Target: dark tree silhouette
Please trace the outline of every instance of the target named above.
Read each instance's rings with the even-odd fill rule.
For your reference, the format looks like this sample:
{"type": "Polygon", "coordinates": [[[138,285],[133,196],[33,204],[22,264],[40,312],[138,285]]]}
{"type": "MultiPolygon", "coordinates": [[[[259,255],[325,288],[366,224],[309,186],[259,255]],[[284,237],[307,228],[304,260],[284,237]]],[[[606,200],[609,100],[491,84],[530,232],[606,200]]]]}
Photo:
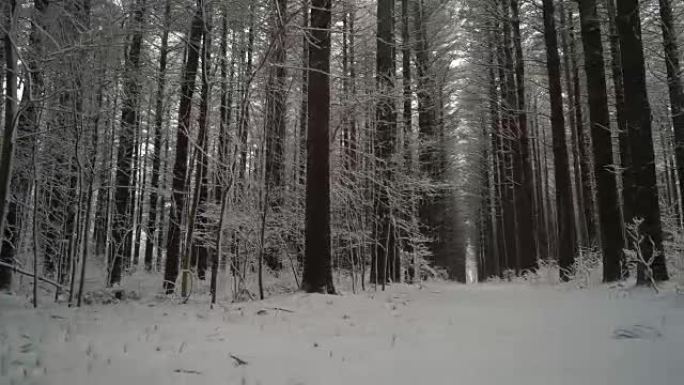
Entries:
{"type": "Polygon", "coordinates": [[[638,263],[637,282],[641,284],[649,284],[652,277],[656,281],[668,280],[668,275],[662,245],[662,227],[659,208],[658,193],[651,123],[652,116],[646,86],[646,79],[639,6],[639,0],[618,0],[617,5],[617,26],[620,39],[625,103],[625,116],[629,135],[631,163],[635,186],[633,201],[625,203],[631,204],[631,212],[635,218],[644,219],[639,230],[644,239],[632,247],[638,247],[645,262],[649,262],[653,258],[650,268],[645,267],[645,263],[638,263]]]}
{"type": "Polygon", "coordinates": [[[378,100],[376,106],[376,120],[375,153],[378,158],[375,195],[376,199],[374,203],[378,222],[375,238],[379,240],[371,264],[370,280],[376,283],[380,282],[384,283],[390,278],[388,274],[394,261],[398,258],[396,244],[396,230],[393,224],[389,192],[387,188],[393,177],[393,157],[396,140],[396,111],[392,95],[394,87],[395,72],[394,47],[394,0],[377,0],[377,31],[376,42],[377,46],[376,65],[378,100]]]}
{"type": "Polygon", "coordinates": [[[317,292],[331,294],[335,293],[332,277],[330,233],[330,135],[329,131],[330,109],[330,50],[331,0],[311,0],[311,15],[310,42],[308,47],[309,59],[307,104],[308,108],[306,190],[305,248],[304,272],[302,282],[302,289],[307,292],[317,292]]]}
{"type": "MultiPolygon", "coordinates": [[[[175,289],[175,284],[179,271],[179,258],[181,254],[182,236],[181,223],[184,212],[187,191],[186,172],[187,174],[189,132],[192,103],[200,54],[200,47],[204,26],[204,19],[203,0],[197,0],[196,7],[187,41],[187,53],[182,78],[180,94],[180,103],[178,113],[178,126],[176,134],[176,156],[173,169],[171,212],[169,225],[164,280],[164,287],[167,294],[173,293],[175,289]]],[[[186,290],[189,262],[187,254],[182,256],[183,278],[182,291],[186,290]]]]}
{"type": "Polygon", "coordinates": [[[620,165],[622,169],[621,177],[622,191],[621,189],[622,207],[622,215],[623,221],[629,223],[633,217],[631,210],[633,205],[632,201],[634,194],[634,184],[631,167],[629,138],[626,121],[622,63],[620,41],[616,21],[616,17],[615,0],[605,0],[608,19],[609,38],[611,57],[611,74],[613,85],[617,125],[619,132],[618,136],[619,142],[620,165]]]}
{"type": "Polygon", "coordinates": [[[531,231],[518,231],[519,257],[519,262],[516,267],[517,271],[535,269],[537,265],[537,259],[538,253],[534,235],[542,229],[537,229],[534,223],[533,205],[534,185],[529,148],[528,118],[526,108],[525,73],[520,24],[519,0],[511,0],[513,42],[515,55],[515,67],[517,106],[517,143],[519,155],[514,169],[517,175],[516,179],[518,187],[516,193],[516,210],[518,217],[518,226],[531,231]]]}
{"type": "MultiPolygon", "coordinates": [[[[670,100],[670,104],[671,116],[675,139],[675,152],[677,175],[680,181],[684,181],[684,92],[682,86],[681,76],[680,55],[677,39],[677,32],[675,27],[672,7],[669,0],[659,0],[659,4],[664,48],[668,88],[670,100]]],[[[680,206],[684,208],[684,194],[681,194],[680,199],[681,199],[680,206]]]]}
{"type": "Polygon", "coordinates": [[[559,243],[558,247],[561,276],[564,280],[568,278],[568,271],[573,265],[576,252],[576,236],[574,218],[575,218],[574,209],[565,131],[565,122],[563,111],[560,64],[558,48],[557,34],[554,15],[555,9],[553,0],[543,0],[544,36],[546,49],[547,67],[551,108],[551,121],[555,172],[558,233],[559,243]]]}
{"type": "MultiPolygon", "coordinates": [[[[0,234],[3,234],[7,215],[7,203],[11,178],[14,149],[15,131],[17,123],[17,64],[14,46],[13,27],[15,23],[16,1],[12,0],[3,3],[1,15],[4,32],[3,44],[4,48],[5,68],[5,111],[4,130],[2,144],[2,157],[0,161],[0,234]]],[[[12,282],[12,269],[8,266],[0,266],[0,289],[9,289],[12,282]]],[[[2,253],[0,257],[0,262],[10,265],[14,264],[13,260],[7,257],[8,253],[2,253]]],[[[9,245],[3,244],[2,248],[5,249],[9,245]]]]}
{"type": "Polygon", "coordinates": [[[605,67],[601,37],[601,29],[595,0],[580,0],[580,9],[581,31],[584,50],[586,79],[588,92],[595,173],[599,212],[599,231],[603,255],[603,281],[608,282],[615,281],[622,278],[621,270],[623,259],[624,233],[621,219],[616,176],[612,169],[614,165],[606,83],[605,67]]]}

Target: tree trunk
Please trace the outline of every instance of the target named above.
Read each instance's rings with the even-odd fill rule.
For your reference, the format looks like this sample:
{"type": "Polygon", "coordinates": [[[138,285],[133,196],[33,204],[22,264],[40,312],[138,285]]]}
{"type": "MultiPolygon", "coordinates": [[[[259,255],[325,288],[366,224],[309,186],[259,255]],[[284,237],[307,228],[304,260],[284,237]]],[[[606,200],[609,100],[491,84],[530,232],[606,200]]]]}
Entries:
{"type": "Polygon", "coordinates": [[[505,246],[503,214],[502,208],[501,181],[501,172],[499,155],[500,131],[501,127],[499,97],[496,82],[495,65],[496,51],[494,47],[496,43],[495,32],[490,32],[487,34],[488,40],[488,74],[489,86],[488,90],[489,100],[489,115],[491,135],[491,152],[492,164],[491,171],[493,184],[492,185],[492,217],[495,247],[492,254],[487,256],[491,261],[487,263],[488,270],[488,276],[501,276],[501,268],[500,264],[502,257],[506,252],[505,246]]]}
{"type": "MultiPolygon", "coordinates": [[[[5,117],[0,168],[0,234],[4,234],[4,229],[6,222],[10,182],[12,173],[12,165],[14,154],[15,131],[17,123],[17,63],[15,55],[14,38],[13,34],[15,22],[16,0],[11,0],[3,4],[2,15],[5,33],[3,42],[5,58],[5,117]]],[[[0,290],[11,288],[12,278],[12,271],[7,265],[0,265],[0,290]]],[[[15,264],[13,259],[7,259],[7,254],[3,252],[0,256],[0,261],[11,265],[15,264]]],[[[6,249],[7,245],[3,244],[2,248],[6,249]]]]}
{"type": "Polygon", "coordinates": [[[307,292],[335,293],[332,277],[330,235],[330,139],[329,131],[330,109],[330,52],[331,0],[312,0],[311,15],[311,41],[309,45],[308,98],[307,162],[306,185],[305,255],[302,289],[307,292]]]}
{"type": "MultiPolygon", "coordinates": [[[[17,133],[15,141],[16,152],[33,155],[36,140],[33,134],[38,131],[40,107],[34,100],[34,95],[42,97],[44,92],[44,83],[40,60],[43,55],[43,31],[46,27],[45,21],[48,4],[47,0],[40,0],[34,2],[34,10],[31,20],[31,30],[29,38],[30,50],[24,54],[29,71],[27,75],[27,80],[24,84],[21,103],[18,113],[16,129],[17,133]]],[[[31,179],[27,171],[33,169],[29,164],[13,164],[10,182],[10,188],[7,192],[7,213],[5,218],[4,233],[0,254],[0,260],[11,261],[15,260],[16,248],[20,240],[21,225],[20,220],[24,213],[23,206],[18,200],[28,196],[31,188],[31,179]],[[11,192],[17,198],[10,198],[11,192]]],[[[45,265],[49,265],[50,259],[46,259],[45,265]]],[[[0,289],[2,286],[2,278],[0,278],[0,289]]],[[[4,268],[0,267],[1,276],[4,268]]]]}
{"type": "Polygon", "coordinates": [[[275,207],[282,203],[282,194],[281,190],[284,186],[284,149],[286,114],[286,102],[287,94],[285,60],[286,62],[285,39],[286,41],[285,21],[287,17],[287,0],[277,0],[274,6],[272,18],[272,34],[271,67],[266,92],[267,96],[266,107],[266,168],[265,173],[266,183],[272,186],[270,204],[275,207]]]}
{"type": "Polygon", "coordinates": [[[573,192],[576,198],[578,219],[577,219],[578,243],[586,247],[590,245],[587,230],[587,223],[583,193],[584,193],[583,172],[580,164],[583,144],[579,142],[578,135],[582,134],[583,125],[581,119],[581,100],[576,100],[580,94],[579,83],[579,79],[573,75],[578,75],[578,68],[576,62],[575,49],[574,25],[568,25],[567,20],[569,15],[572,20],[572,10],[565,11],[565,0],[559,0],[559,11],[561,52],[563,56],[563,70],[566,89],[568,93],[567,103],[568,107],[567,110],[571,136],[571,151],[573,161],[572,170],[573,168],[574,186],[573,192]]]}
{"type": "Polygon", "coordinates": [[[565,130],[565,123],[563,111],[560,65],[557,37],[554,14],[554,5],[553,0],[543,0],[544,36],[546,49],[547,67],[551,108],[551,118],[556,188],[557,218],[559,231],[558,235],[559,243],[559,264],[561,271],[561,279],[566,280],[568,276],[568,270],[572,268],[576,252],[576,239],[574,219],[575,218],[573,204],[565,130]]]}
{"type": "Polygon", "coordinates": [[[244,66],[243,86],[244,86],[240,109],[241,111],[239,121],[239,134],[241,150],[240,156],[239,177],[240,181],[244,184],[243,189],[246,185],[246,178],[248,165],[247,160],[250,118],[250,90],[253,61],[254,39],[254,10],[253,5],[249,5],[249,25],[247,35],[247,40],[246,62],[244,66]]]}
{"type": "MultiPolygon", "coordinates": [[[[155,266],[157,271],[162,271],[162,261],[165,262],[164,257],[169,236],[169,229],[168,222],[170,218],[170,214],[166,209],[167,203],[172,197],[172,193],[168,198],[165,194],[161,196],[157,215],[159,219],[158,223],[159,239],[158,238],[159,245],[156,254],[155,266]]],[[[160,185],[159,191],[170,191],[170,184],[172,176],[169,172],[171,161],[169,154],[169,150],[171,145],[171,140],[173,133],[167,131],[162,145],[164,152],[160,169],[159,183],[160,185]]],[[[170,122],[170,115],[166,120],[170,122]]]]}
{"type": "Polygon", "coordinates": [[[308,86],[309,46],[308,42],[309,34],[309,0],[302,0],[302,28],[303,32],[302,41],[302,62],[301,85],[301,99],[299,113],[299,142],[297,150],[299,155],[299,162],[295,166],[297,171],[295,177],[299,184],[304,184],[306,179],[307,139],[308,109],[307,99],[308,97],[308,86]]]}
{"type": "Polygon", "coordinates": [[[666,135],[666,142],[667,146],[666,148],[667,156],[666,163],[670,171],[669,174],[669,183],[672,195],[673,203],[672,211],[677,219],[677,223],[680,227],[684,228],[682,213],[681,211],[682,207],[679,203],[682,199],[679,187],[678,178],[676,170],[676,160],[674,139],[671,131],[668,128],[666,135]]]}
{"type": "Polygon", "coordinates": [[[651,111],[646,86],[644,55],[641,37],[641,24],[638,0],[620,0],[617,4],[617,25],[621,45],[626,119],[629,135],[634,180],[636,183],[631,211],[634,217],[644,219],[638,231],[644,239],[637,245],[645,261],[653,260],[649,268],[642,263],[638,263],[637,284],[649,284],[652,279],[659,281],[668,280],[668,275],[662,245],[662,228],[660,214],[651,123],[651,111]]]}
{"type": "MultiPolygon", "coordinates": [[[[236,55],[239,50],[237,46],[236,32],[232,31],[231,59],[229,69],[227,64],[228,42],[228,10],[226,4],[222,7],[222,16],[221,21],[222,27],[220,47],[220,106],[218,146],[218,163],[214,171],[216,183],[216,203],[221,206],[222,211],[225,211],[228,201],[228,195],[231,191],[226,186],[232,186],[234,179],[233,175],[236,154],[233,152],[233,163],[229,168],[228,161],[231,135],[229,134],[232,117],[236,55]]],[[[222,213],[219,222],[215,258],[221,258],[217,261],[212,261],[212,279],[211,284],[215,291],[216,279],[214,268],[214,264],[218,264],[222,271],[226,269],[227,261],[222,252],[224,213],[222,213]]],[[[211,296],[213,300],[216,294],[214,290],[211,296]]]]}
{"type": "Polygon", "coordinates": [[[634,195],[634,183],[630,152],[629,135],[626,119],[624,90],[620,39],[616,23],[616,19],[615,0],[605,0],[608,17],[610,50],[611,52],[611,74],[613,83],[618,133],[620,156],[622,197],[622,215],[623,223],[631,223],[633,216],[632,210],[634,195]]]}
{"type": "Polygon", "coordinates": [[[596,238],[596,230],[594,210],[594,200],[592,180],[590,152],[591,142],[591,138],[587,137],[584,125],[584,120],[582,108],[582,100],[580,82],[580,75],[576,50],[575,45],[574,18],[572,12],[568,12],[570,47],[570,54],[573,82],[572,87],[574,106],[574,116],[575,126],[573,131],[577,133],[577,155],[580,160],[580,169],[581,175],[583,212],[579,213],[583,219],[586,228],[587,240],[586,245],[590,245],[596,238]]]}
{"type": "Polygon", "coordinates": [[[164,27],[161,38],[159,66],[157,76],[157,87],[155,99],[155,117],[154,152],[152,159],[152,170],[150,190],[150,204],[147,229],[148,228],[145,251],[144,264],[146,270],[151,272],[155,246],[160,249],[162,240],[158,230],[162,227],[157,222],[157,214],[159,206],[160,172],[162,149],[164,102],[166,83],[166,74],[168,50],[169,29],[171,6],[171,0],[166,0],[164,11],[164,27]]]}
{"type": "MultiPolygon", "coordinates": [[[[265,181],[269,199],[266,203],[274,214],[278,214],[283,203],[285,184],[285,151],[286,129],[287,75],[285,66],[286,60],[286,44],[287,34],[285,22],[287,18],[287,0],[277,0],[274,4],[272,12],[271,30],[272,47],[270,61],[271,66],[266,87],[266,118],[265,181]]],[[[279,259],[278,247],[266,247],[264,255],[266,263],[273,269],[279,269],[283,266],[279,259]]],[[[268,210],[264,207],[264,213],[268,210]]]]}
{"type": "MultiPolygon", "coordinates": [[[[142,136],[142,129],[140,136],[141,143],[139,149],[137,173],[139,182],[137,183],[139,192],[136,203],[137,215],[136,213],[135,238],[133,253],[133,265],[138,268],[141,249],[141,241],[143,229],[143,222],[145,203],[145,196],[147,192],[147,173],[150,145],[151,129],[152,125],[148,120],[146,133],[144,139],[142,136]]],[[[150,103],[147,109],[148,116],[152,116],[151,97],[150,103]]],[[[150,233],[145,236],[149,237],[150,233]]]]}
{"type": "Polygon", "coordinates": [[[201,81],[202,85],[198,118],[198,138],[195,153],[196,167],[195,178],[195,195],[188,220],[187,243],[188,252],[197,264],[197,275],[200,280],[205,280],[210,251],[205,241],[201,243],[192,236],[196,230],[200,236],[206,235],[208,228],[206,214],[209,191],[209,180],[208,176],[209,168],[209,127],[207,123],[211,91],[211,86],[209,75],[211,68],[211,14],[207,11],[204,22],[205,26],[201,56],[202,60],[202,72],[201,81]]]}
{"type": "Polygon", "coordinates": [[[132,208],[134,188],[131,184],[133,169],[134,138],[138,130],[139,122],[141,79],[141,60],[145,6],[145,0],[136,0],[133,14],[131,43],[126,56],[124,79],[124,95],[121,119],[121,128],[117,153],[116,185],[115,190],[115,209],[112,239],[114,245],[109,266],[108,282],[109,286],[120,283],[122,276],[122,268],[124,261],[130,259],[132,231],[132,208]]]}
{"type": "MultiPolygon", "coordinates": [[[[188,255],[180,255],[182,243],[182,233],[181,225],[187,192],[186,178],[188,157],[188,139],[193,96],[199,59],[201,38],[204,27],[204,7],[203,0],[197,0],[196,10],[192,20],[191,26],[187,41],[185,64],[182,77],[179,109],[178,116],[178,126],[176,134],[176,155],[173,170],[171,213],[169,224],[164,281],[164,287],[167,294],[172,294],[175,288],[175,284],[179,271],[179,258],[182,258],[183,282],[182,288],[187,288],[189,261],[188,255]]],[[[182,292],[183,297],[188,293],[182,292]]]]}
{"type": "Polygon", "coordinates": [[[412,169],[412,164],[413,158],[411,150],[412,118],[412,89],[411,84],[412,80],[411,65],[411,53],[412,45],[411,40],[409,7],[408,9],[409,0],[401,0],[401,9],[402,27],[401,31],[402,51],[402,75],[403,97],[403,132],[405,169],[410,173],[412,169]]]}
{"type": "Polygon", "coordinates": [[[499,0],[503,19],[500,52],[500,76],[502,100],[502,114],[501,125],[502,155],[504,171],[502,180],[504,181],[504,199],[505,223],[507,239],[507,261],[503,268],[508,269],[514,269],[516,273],[520,273],[520,245],[517,233],[519,215],[517,211],[516,199],[519,192],[517,186],[520,181],[521,176],[517,166],[520,155],[520,150],[517,144],[517,140],[519,135],[515,111],[517,110],[517,90],[515,82],[515,73],[511,35],[510,0],[499,0]]]}
{"type": "MultiPolygon", "coordinates": [[[[413,111],[412,105],[413,101],[411,59],[412,50],[413,46],[411,34],[409,6],[409,0],[401,0],[401,34],[402,70],[403,104],[402,118],[403,126],[403,153],[404,169],[408,176],[414,176],[413,125],[413,121],[412,117],[413,111]]],[[[415,253],[414,243],[408,231],[403,230],[401,235],[403,247],[408,255],[410,260],[417,260],[415,253]]],[[[407,223],[414,223],[417,214],[414,209],[413,203],[415,194],[415,188],[409,185],[406,191],[412,206],[405,211],[407,223]]],[[[415,267],[415,262],[406,269],[410,272],[411,282],[418,282],[417,278],[419,273],[415,267]]],[[[353,136],[356,136],[354,123],[353,128],[353,136]]],[[[353,52],[353,38],[350,50],[353,52]]],[[[356,152],[355,146],[352,152],[356,152]]],[[[356,140],[354,137],[352,143],[356,140]]]]}
{"type": "Polygon", "coordinates": [[[533,270],[537,268],[537,262],[538,252],[535,241],[535,234],[544,229],[537,229],[534,223],[533,205],[534,185],[529,149],[528,119],[527,114],[525,86],[525,73],[520,28],[519,4],[518,0],[511,0],[513,39],[515,51],[515,72],[517,84],[517,90],[518,150],[520,154],[516,167],[519,171],[519,187],[516,193],[516,211],[518,215],[518,226],[530,231],[517,231],[520,250],[520,270],[533,270]]]}
{"type": "Polygon", "coordinates": [[[375,209],[379,225],[376,238],[378,243],[375,255],[376,261],[371,263],[371,281],[386,283],[388,279],[396,279],[387,275],[398,256],[396,252],[396,232],[393,223],[393,215],[388,188],[393,183],[393,158],[396,141],[396,111],[392,94],[394,89],[395,71],[394,48],[394,0],[379,0],[377,4],[377,39],[376,73],[377,88],[376,121],[375,154],[378,159],[378,168],[376,175],[375,209]]]}
{"type": "Polygon", "coordinates": [[[547,151],[542,145],[543,128],[539,126],[538,112],[538,104],[536,96],[533,102],[533,109],[532,113],[534,117],[532,122],[534,142],[533,142],[535,171],[536,201],[536,205],[538,228],[543,229],[538,232],[539,253],[542,259],[547,259],[552,255],[549,236],[550,233],[547,218],[548,214],[547,201],[547,189],[546,170],[545,166],[542,162],[542,157],[541,153],[547,151]]]}
{"type": "MultiPolygon", "coordinates": [[[[671,116],[675,139],[675,156],[678,176],[680,181],[684,179],[684,93],[682,88],[680,58],[677,39],[677,32],[674,22],[672,8],[669,0],[659,0],[661,26],[663,38],[670,104],[671,116]]],[[[679,206],[684,207],[684,194],[679,202],[679,206]]]]}
{"type": "Polygon", "coordinates": [[[612,282],[622,278],[623,248],[624,244],[623,231],[619,207],[619,201],[616,176],[612,169],[614,165],[606,83],[605,67],[601,37],[600,20],[597,11],[596,0],[580,0],[580,10],[581,30],[584,52],[591,126],[594,162],[599,212],[599,231],[603,255],[603,282],[612,282]]]}

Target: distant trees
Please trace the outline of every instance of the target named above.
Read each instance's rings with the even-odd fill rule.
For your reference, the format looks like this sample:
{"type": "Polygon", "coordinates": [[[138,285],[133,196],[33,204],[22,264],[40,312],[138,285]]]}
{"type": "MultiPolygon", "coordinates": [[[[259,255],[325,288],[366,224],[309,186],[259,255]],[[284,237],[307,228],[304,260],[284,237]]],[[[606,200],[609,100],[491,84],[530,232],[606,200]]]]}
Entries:
{"type": "MultiPolygon", "coordinates": [[[[471,210],[468,217],[476,217],[480,267],[479,274],[506,276],[506,270],[520,274],[521,261],[528,253],[521,248],[531,241],[521,239],[520,228],[532,229],[540,257],[558,261],[562,279],[571,279],[578,264],[585,263],[583,254],[597,240],[603,257],[603,279],[607,282],[624,278],[631,267],[636,267],[639,284],[667,279],[660,205],[665,203],[667,218],[674,212],[676,222],[681,223],[680,201],[672,209],[673,197],[681,198],[678,176],[674,178],[672,147],[669,134],[674,131],[677,143],[678,75],[677,49],[676,31],[683,26],[673,18],[671,2],[658,2],[665,61],[644,57],[644,44],[651,50],[656,39],[653,35],[641,36],[639,4],[635,1],[605,2],[605,16],[595,0],[575,2],[544,0],[540,9],[523,3],[491,0],[485,3],[465,2],[468,55],[473,62],[463,67],[474,81],[462,99],[467,107],[463,111],[464,129],[471,137],[483,141],[474,153],[484,155],[477,178],[484,194],[477,212],[471,210]],[[658,135],[654,137],[646,85],[647,81],[657,95],[665,91],[670,101],[669,123],[657,111],[658,135]],[[527,215],[519,200],[524,189],[524,173],[516,169],[525,151],[530,151],[533,213],[527,215]],[[665,82],[644,72],[645,62],[667,74],[665,82]],[[576,50],[574,39],[578,12],[583,50],[576,50]],[[610,71],[613,88],[607,85],[605,52],[610,52],[610,71]],[[530,141],[524,146],[525,113],[529,114],[530,141]],[[552,134],[553,166],[549,164],[548,129],[552,134]],[[482,101],[481,108],[468,104],[473,95],[482,101]],[[584,123],[584,109],[589,111],[589,131],[584,123]],[[602,38],[602,28],[607,34],[607,51],[602,38]],[[544,63],[546,76],[541,76],[539,63],[544,63]],[[526,30],[516,31],[518,25],[525,25],[526,30]],[[549,193],[555,195],[555,202],[548,200],[549,193]],[[548,108],[551,114],[543,115],[543,108],[548,108]],[[658,143],[661,150],[659,155],[654,148],[658,143]],[[563,110],[564,98],[569,109],[563,110]],[[583,68],[576,64],[583,59],[583,68]],[[531,60],[521,60],[524,54],[531,60]]],[[[655,3],[641,5],[655,11],[655,3]]]]}
{"type": "Polygon", "coordinates": [[[662,232],[679,232],[682,222],[682,104],[678,4],[669,2],[542,0],[541,5],[515,0],[407,0],[195,1],[189,9],[181,1],[38,0],[23,4],[8,0],[2,4],[2,111],[4,119],[0,176],[3,221],[0,272],[0,288],[12,288],[12,273],[31,274],[30,262],[36,261],[35,277],[56,287],[56,298],[78,304],[89,279],[114,287],[140,268],[148,274],[164,274],[163,291],[187,297],[202,287],[210,269],[213,300],[229,287],[234,300],[268,295],[268,276],[292,280],[292,288],[332,293],[338,281],[351,280],[352,291],[438,275],[465,282],[473,250],[480,279],[529,274],[541,263],[558,263],[562,279],[570,279],[590,251],[602,251],[605,282],[621,279],[636,265],[639,284],[668,278],[662,232]],[[659,30],[641,29],[640,22],[658,23],[659,30]]]}
{"type": "Polygon", "coordinates": [[[433,32],[429,25],[438,15],[436,2],[420,0],[414,2],[415,57],[416,77],[416,90],[418,122],[418,159],[419,169],[429,185],[422,187],[418,212],[421,220],[421,233],[429,239],[426,245],[434,264],[445,269],[449,277],[465,283],[465,258],[453,250],[462,250],[460,222],[456,196],[451,184],[453,168],[450,164],[449,153],[449,135],[446,131],[444,83],[440,81],[440,61],[431,54],[440,48],[440,39],[430,37],[433,32]]]}

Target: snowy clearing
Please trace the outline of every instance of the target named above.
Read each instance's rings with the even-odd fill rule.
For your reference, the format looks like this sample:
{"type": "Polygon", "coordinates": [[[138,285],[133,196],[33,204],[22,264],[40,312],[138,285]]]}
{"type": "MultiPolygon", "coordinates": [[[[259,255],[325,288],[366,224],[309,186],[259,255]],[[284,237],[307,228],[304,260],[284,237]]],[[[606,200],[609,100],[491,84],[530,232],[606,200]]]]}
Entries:
{"type": "Polygon", "coordinates": [[[358,295],[327,296],[299,293],[251,303],[220,305],[211,311],[203,301],[181,305],[150,298],[134,302],[70,309],[58,304],[33,310],[16,297],[0,296],[0,384],[127,384],[417,384],[428,381],[432,384],[666,384],[680,385],[684,376],[684,296],[671,291],[658,295],[645,289],[596,288],[581,290],[557,286],[535,286],[512,284],[458,285],[431,282],[421,288],[395,284],[385,292],[369,292],[358,295]]]}

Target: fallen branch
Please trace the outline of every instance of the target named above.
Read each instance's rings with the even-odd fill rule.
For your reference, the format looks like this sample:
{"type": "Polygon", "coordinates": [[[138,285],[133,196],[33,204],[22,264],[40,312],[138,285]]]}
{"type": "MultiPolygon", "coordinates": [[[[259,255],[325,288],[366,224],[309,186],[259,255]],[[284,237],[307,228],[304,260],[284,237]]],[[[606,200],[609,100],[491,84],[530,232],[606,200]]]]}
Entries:
{"type": "Polygon", "coordinates": [[[200,375],[201,373],[200,371],[188,369],[175,369],[174,372],[177,373],[193,374],[200,375]]]}
{"type": "MultiPolygon", "coordinates": [[[[21,274],[32,277],[33,277],[35,273],[27,271],[17,267],[14,265],[4,262],[0,261],[0,266],[2,266],[10,268],[14,271],[21,274]]],[[[58,289],[64,290],[64,287],[58,283],[47,278],[38,275],[37,279],[45,283],[47,283],[53,286],[58,289]]]]}
{"type": "Polygon", "coordinates": [[[270,307],[270,309],[280,311],[291,313],[293,313],[296,311],[288,309],[279,307],[270,307]]]}
{"type": "Polygon", "coordinates": [[[248,364],[248,362],[232,354],[229,354],[230,357],[234,360],[235,360],[235,366],[249,365],[248,364]]]}

